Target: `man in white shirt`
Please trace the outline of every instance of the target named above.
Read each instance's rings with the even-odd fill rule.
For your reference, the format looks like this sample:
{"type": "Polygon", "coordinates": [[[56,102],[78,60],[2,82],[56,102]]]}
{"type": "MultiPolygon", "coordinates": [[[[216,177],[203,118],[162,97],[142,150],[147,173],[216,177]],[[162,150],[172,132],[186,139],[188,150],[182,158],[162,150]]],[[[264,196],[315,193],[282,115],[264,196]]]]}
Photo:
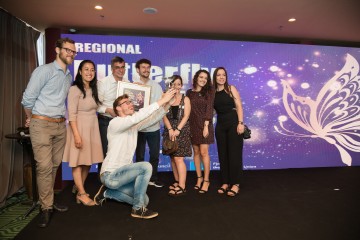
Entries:
{"type": "Polygon", "coordinates": [[[164,94],[160,100],[136,112],[134,110],[134,106],[128,95],[124,94],[116,99],[113,105],[113,110],[118,116],[111,121],[108,130],[108,151],[100,172],[100,179],[103,184],[93,199],[97,205],[101,204],[106,198],[113,199],[120,202],[125,202],[132,205],[131,217],[149,219],[158,216],[158,213],[146,208],[149,202],[149,199],[146,193],[147,188],[152,172],[152,166],[147,162],[141,162],[133,163],[133,156],[136,148],[138,132],[150,126],[161,119],[166,113],[169,108],[169,101],[173,98],[175,91],[171,89],[164,94]]]}
{"type": "MultiPolygon", "coordinates": [[[[158,178],[157,174],[158,170],[159,159],[160,145],[160,118],[159,121],[145,129],[142,129],[138,134],[137,146],[136,151],[136,162],[141,162],[145,160],[145,151],[146,143],[148,144],[150,157],[149,162],[152,165],[153,169],[152,175],[149,184],[158,187],[163,187],[164,185],[158,178]]],[[[154,103],[160,99],[163,92],[162,88],[157,82],[150,80],[151,61],[147,59],[141,59],[136,62],[136,70],[140,77],[140,80],[136,82],[152,87],[151,88],[151,92],[150,103],[154,103]]]]}
{"type": "Polygon", "coordinates": [[[126,70],[125,66],[125,62],[123,58],[116,56],[111,61],[111,66],[112,74],[98,81],[98,93],[99,99],[101,103],[98,108],[98,113],[99,127],[104,157],[107,151],[107,147],[108,143],[107,138],[107,131],[109,123],[112,118],[116,116],[116,115],[113,109],[113,104],[116,98],[117,87],[119,82],[123,81],[124,82],[129,82],[129,80],[125,79],[124,76],[126,70]]]}

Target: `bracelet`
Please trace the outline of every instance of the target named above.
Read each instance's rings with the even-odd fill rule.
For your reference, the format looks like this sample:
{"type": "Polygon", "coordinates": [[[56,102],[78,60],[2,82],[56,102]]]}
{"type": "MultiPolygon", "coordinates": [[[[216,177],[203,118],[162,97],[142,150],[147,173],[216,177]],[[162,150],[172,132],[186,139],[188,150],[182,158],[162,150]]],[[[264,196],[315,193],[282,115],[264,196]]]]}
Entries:
{"type": "Polygon", "coordinates": [[[176,127],[175,129],[179,131],[180,132],[182,131],[176,127]]]}
{"type": "Polygon", "coordinates": [[[242,125],[243,125],[245,124],[241,121],[237,122],[242,125]]]}

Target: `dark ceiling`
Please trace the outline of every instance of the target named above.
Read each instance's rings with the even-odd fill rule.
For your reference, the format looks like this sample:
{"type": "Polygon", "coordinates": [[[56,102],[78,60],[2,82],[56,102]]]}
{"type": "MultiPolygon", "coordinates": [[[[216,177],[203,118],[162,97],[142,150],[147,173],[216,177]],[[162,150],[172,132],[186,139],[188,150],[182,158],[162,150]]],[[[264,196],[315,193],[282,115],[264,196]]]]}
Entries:
{"type": "Polygon", "coordinates": [[[220,38],[249,40],[294,42],[305,43],[356,46],[360,46],[360,18],[358,1],[352,0],[223,0],[193,0],[189,1],[167,0],[139,0],[125,1],[103,0],[64,0],[60,1],[46,0],[0,0],[0,6],[15,16],[41,31],[47,28],[60,28],[67,32],[69,28],[74,28],[80,33],[94,33],[123,34],[190,37],[220,38]],[[158,10],[158,14],[146,14],[142,12],[145,7],[152,7],[158,10]],[[99,11],[94,9],[95,4],[103,5],[103,10],[99,11]],[[290,24],[287,20],[292,16],[298,20],[290,24]]]}

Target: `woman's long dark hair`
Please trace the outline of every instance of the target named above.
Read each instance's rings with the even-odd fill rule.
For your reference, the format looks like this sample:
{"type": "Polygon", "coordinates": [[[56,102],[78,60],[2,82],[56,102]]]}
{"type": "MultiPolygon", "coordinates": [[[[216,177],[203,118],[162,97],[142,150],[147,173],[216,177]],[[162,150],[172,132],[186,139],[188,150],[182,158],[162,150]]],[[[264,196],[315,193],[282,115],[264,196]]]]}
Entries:
{"type": "Polygon", "coordinates": [[[201,69],[196,72],[193,78],[193,87],[195,90],[198,84],[198,78],[201,73],[205,73],[207,76],[207,82],[204,87],[202,87],[200,91],[201,95],[206,96],[207,96],[208,93],[212,91],[211,77],[209,72],[205,70],[201,69]]]}
{"type": "Polygon", "coordinates": [[[232,91],[231,93],[230,85],[228,83],[228,77],[226,69],[223,67],[219,67],[217,68],[216,68],[213,74],[214,89],[216,92],[218,85],[218,84],[216,80],[216,77],[219,70],[224,70],[226,78],[225,85],[224,83],[224,88],[225,92],[231,96],[233,99],[232,91]]]}
{"type": "MultiPolygon", "coordinates": [[[[81,74],[80,76],[80,71],[83,72],[82,67],[87,63],[91,63],[94,67],[95,70],[95,65],[93,61],[89,60],[83,60],[80,64],[78,68],[78,71],[74,81],[71,85],[75,85],[80,89],[84,96],[83,98],[87,97],[86,96],[86,93],[84,85],[82,78],[81,74]]],[[[94,78],[90,81],[89,85],[92,90],[92,96],[94,99],[97,105],[101,104],[101,103],[98,97],[97,83],[96,72],[95,73],[94,78]]]]}

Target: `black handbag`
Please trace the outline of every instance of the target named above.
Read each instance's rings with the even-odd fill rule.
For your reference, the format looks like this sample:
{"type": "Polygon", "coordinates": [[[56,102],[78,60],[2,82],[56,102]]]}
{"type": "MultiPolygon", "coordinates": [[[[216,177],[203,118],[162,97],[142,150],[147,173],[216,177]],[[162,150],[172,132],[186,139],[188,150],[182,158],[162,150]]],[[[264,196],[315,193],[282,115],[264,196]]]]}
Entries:
{"type": "Polygon", "coordinates": [[[167,137],[163,137],[162,148],[162,154],[165,155],[170,155],[174,153],[178,150],[178,145],[177,140],[173,141],[171,140],[167,137]]]}
{"type": "Polygon", "coordinates": [[[246,139],[250,139],[251,137],[251,130],[246,126],[248,125],[244,125],[244,129],[243,138],[246,139]]]}

